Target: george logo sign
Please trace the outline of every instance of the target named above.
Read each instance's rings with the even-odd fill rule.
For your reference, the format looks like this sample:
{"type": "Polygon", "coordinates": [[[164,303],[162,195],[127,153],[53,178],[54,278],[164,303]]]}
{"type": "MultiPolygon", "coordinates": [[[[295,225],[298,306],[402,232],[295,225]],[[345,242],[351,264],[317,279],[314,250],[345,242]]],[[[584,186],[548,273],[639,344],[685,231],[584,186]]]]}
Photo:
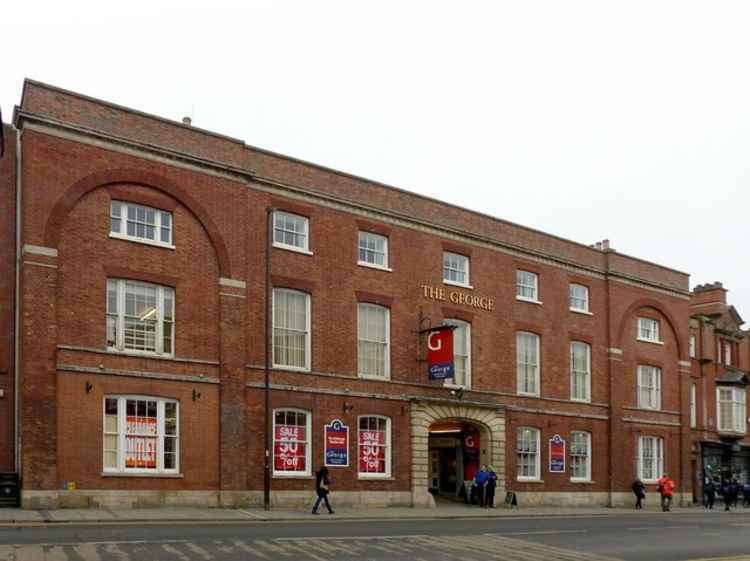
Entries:
{"type": "Polygon", "coordinates": [[[438,379],[446,379],[454,377],[454,371],[453,334],[454,326],[442,326],[427,331],[427,343],[428,353],[427,355],[429,379],[433,380],[438,379]]]}
{"type": "Polygon", "coordinates": [[[339,419],[334,419],[324,429],[324,465],[327,467],[348,467],[349,463],[349,428],[339,419]]]}
{"type": "Polygon", "coordinates": [[[565,473],[566,449],[566,442],[561,436],[556,434],[549,441],[549,471],[552,473],[565,473]]]}

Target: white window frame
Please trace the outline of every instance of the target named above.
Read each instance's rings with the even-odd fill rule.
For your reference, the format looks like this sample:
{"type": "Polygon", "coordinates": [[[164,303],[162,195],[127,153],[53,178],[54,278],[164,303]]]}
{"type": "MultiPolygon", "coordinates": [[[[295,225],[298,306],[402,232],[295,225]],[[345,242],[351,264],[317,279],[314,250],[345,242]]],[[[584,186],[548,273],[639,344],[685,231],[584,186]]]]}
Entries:
{"type": "Polygon", "coordinates": [[[570,369],[571,391],[571,401],[591,402],[591,379],[592,375],[591,360],[591,345],[583,341],[571,341],[570,346],[570,369]],[[574,348],[577,346],[584,346],[586,353],[586,370],[574,371],[574,348]],[[576,396],[575,391],[575,378],[576,374],[581,374],[585,376],[585,382],[583,386],[584,396],[576,396]]]}
{"type": "Polygon", "coordinates": [[[652,484],[656,483],[664,472],[664,442],[663,438],[655,436],[640,436],[638,440],[637,475],[643,482],[652,484]],[[647,442],[652,443],[648,446],[655,452],[652,456],[654,460],[653,471],[652,473],[653,477],[646,477],[644,470],[645,451],[647,442]]]}
{"type": "Polygon", "coordinates": [[[174,240],[174,216],[172,212],[136,203],[124,201],[116,199],[112,199],[110,203],[110,228],[109,237],[171,249],[175,249],[174,240]],[[144,209],[144,211],[153,211],[155,215],[154,227],[155,231],[155,239],[127,234],[128,212],[128,208],[144,209]],[[165,242],[161,241],[162,222],[162,213],[170,215],[170,225],[162,227],[169,230],[169,242],[165,242]],[[119,217],[115,217],[113,212],[115,203],[120,205],[121,213],[119,217]],[[113,220],[120,220],[120,227],[119,231],[113,231],[113,220]]]}
{"type": "Polygon", "coordinates": [[[392,476],[392,422],[390,417],[376,414],[366,414],[357,416],[357,467],[359,479],[390,479],[392,476]],[[374,418],[386,421],[385,450],[385,473],[365,472],[360,471],[361,467],[360,460],[361,448],[360,439],[360,418],[374,418]]]}
{"type": "Polygon", "coordinates": [[[637,328],[637,340],[639,341],[652,343],[663,344],[661,339],[660,320],[648,317],[638,317],[637,328]]]}
{"type": "Polygon", "coordinates": [[[278,369],[301,371],[311,371],[311,296],[308,292],[279,287],[272,289],[272,362],[273,368],[278,369]],[[305,335],[305,365],[301,366],[281,364],[276,362],[275,349],[276,351],[275,336],[275,332],[276,328],[289,330],[289,327],[278,327],[275,323],[275,317],[277,294],[281,292],[286,292],[305,296],[305,312],[306,316],[305,335]]]}
{"type": "Polygon", "coordinates": [[[695,383],[691,383],[690,390],[690,404],[689,402],[690,409],[690,428],[696,428],[697,424],[697,404],[696,400],[697,396],[697,389],[695,383]]]}
{"type": "Polygon", "coordinates": [[[312,473],[312,415],[311,411],[292,407],[279,407],[272,410],[272,437],[271,458],[272,476],[275,478],[291,478],[310,477],[312,473]],[[276,448],[276,414],[280,412],[291,412],[299,414],[303,414],[306,416],[305,433],[305,471],[276,470],[275,456],[276,448]]]}
{"type": "Polygon", "coordinates": [[[297,252],[312,255],[312,253],[309,248],[310,244],[309,225],[309,218],[305,216],[281,210],[274,210],[273,215],[273,247],[297,252]],[[277,219],[282,216],[291,218],[296,220],[300,220],[303,226],[303,230],[301,232],[285,230],[277,226],[277,219]],[[303,246],[288,244],[282,241],[277,241],[276,236],[277,230],[283,232],[290,232],[295,235],[303,237],[304,241],[303,246]]]}
{"type": "Polygon", "coordinates": [[[696,350],[697,344],[697,340],[696,335],[692,334],[691,333],[689,340],[689,356],[690,358],[694,358],[696,357],[697,349],[696,350]]]}
{"type": "Polygon", "coordinates": [[[460,254],[447,251],[443,251],[443,264],[442,268],[443,272],[442,276],[444,285],[445,284],[469,288],[473,288],[470,283],[470,257],[460,254]],[[453,271],[457,273],[463,273],[465,276],[465,282],[462,282],[446,278],[446,271],[453,271]],[[446,258],[457,259],[458,267],[450,267],[446,266],[446,258]],[[465,270],[461,270],[461,264],[465,264],[465,270]]]}
{"type": "Polygon", "coordinates": [[[516,270],[516,300],[539,304],[543,303],[539,299],[539,275],[533,272],[520,269],[516,270]],[[527,278],[534,280],[531,284],[521,281],[523,280],[527,280],[522,278],[523,275],[531,275],[527,278]],[[531,290],[534,294],[531,296],[527,296],[520,294],[524,290],[531,290]]]}
{"type": "Polygon", "coordinates": [[[173,356],[176,343],[176,319],[175,315],[176,299],[176,292],[174,288],[141,281],[126,279],[108,278],[106,286],[106,309],[105,336],[108,340],[107,325],[110,317],[114,318],[116,325],[115,346],[111,346],[107,340],[107,350],[140,355],[151,355],[173,356]],[[125,332],[126,284],[134,284],[156,289],[156,304],[155,347],[155,351],[140,349],[130,349],[125,347],[125,332]],[[172,319],[172,326],[171,349],[164,349],[164,327],[165,295],[166,291],[171,291],[172,297],[171,315],[172,319]],[[109,311],[109,293],[110,283],[114,283],[116,287],[117,299],[117,314],[109,311]]]}
{"type": "Polygon", "coordinates": [[[587,314],[591,315],[589,309],[590,305],[589,294],[589,287],[587,286],[575,283],[571,283],[569,286],[569,310],[574,312],[587,314]],[[573,291],[579,288],[584,290],[584,297],[582,298],[573,294],[573,291]],[[583,300],[583,305],[579,306],[575,305],[579,300],[583,300]]]}
{"type": "Polygon", "coordinates": [[[376,380],[390,380],[391,347],[390,340],[390,309],[385,306],[364,302],[359,302],[357,306],[357,336],[358,348],[357,352],[358,358],[358,377],[376,380]],[[363,339],[359,329],[360,315],[364,309],[376,310],[384,312],[385,334],[385,346],[383,370],[383,376],[374,375],[362,372],[359,364],[360,352],[359,345],[363,342],[383,345],[382,341],[367,340],[363,339]]]}
{"type": "Polygon", "coordinates": [[[723,348],[724,352],[723,359],[723,364],[727,366],[732,366],[732,345],[730,341],[724,338],[723,343],[723,348]]]}
{"type": "Polygon", "coordinates": [[[102,445],[102,473],[111,474],[140,474],[159,475],[180,474],[180,404],[177,400],[145,395],[117,395],[105,395],[102,400],[102,443],[104,443],[104,436],[116,434],[106,431],[106,400],[111,399],[117,400],[117,468],[107,468],[105,458],[106,448],[102,445]],[[125,466],[126,456],[127,430],[127,400],[155,401],[157,405],[157,418],[156,455],[157,465],[156,469],[138,468],[129,468],[125,466]],[[164,468],[165,414],[165,406],[168,402],[176,405],[175,467],[173,468],[164,468]]]}
{"type": "MultiPolygon", "coordinates": [[[[472,339],[471,334],[471,323],[461,320],[453,318],[448,318],[442,321],[444,325],[452,325],[458,328],[465,328],[466,338],[466,347],[467,355],[464,356],[466,365],[465,374],[465,382],[462,384],[456,382],[455,378],[446,379],[444,382],[444,386],[469,389],[471,388],[471,343],[472,339]]],[[[458,329],[453,330],[454,342],[454,376],[455,374],[455,358],[456,354],[455,335],[458,329]]]]}
{"type": "Polygon", "coordinates": [[[357,253],[358,265],[391,272],[389,254],[389,240],[387,236],[364,230],[359,230],[358,235],[358,244],[357,253]],[[383,245],[383,251],[381,252],[376,249],[362,246],[363,238],[371,238],[376,241],[382,241],[383,245]],[[361,257],[363,251],[366,258],[369,254],[376,255],[383,255],[383,264],[379,264],[374,261],[363,260],[361,257]]]}
{"type": "Polygon", "coordinates": [[[717,429],[721,432],[730,432],[738,434],[746,434],[747,430],[747,401],[746,397],[747,393],[745,387],[736,387],[718,386],[716,389],[717,411],[717,429]],[[729,407],[731,419],[730,426],[724,425],[722,413],[725,407],[729,407]],[[722,398],[722,392],[729,392],[729,399],[722,398]]]}
{"type": "Polygon", "coordinates": [[[518,331],[516,334],[516,359],[517,381],[517,391],[518,395],[522,395],[536,397],[540,397],[541,361],[541,337],[536,333],[524,331],[518,331]],[[522,387],[526,387],[526,379],[525,372],[523,379],[519,369],[523,364],[524,368],[528,368],[531,363],[521,363],[520,351],[521,347],[520,342],[522,336],[531,336],[535,339],[536,353],[536,363],[534,373],[534,391],[522,390],[522,387]]]}
{"type": "Polygon", "coordinates": [[[661,368],[651,365],[639,365],[637,372],[637,403],[639,408],[651,410],[661,410],[662,406],[662,372],[661,368]],[[643,383],[643,378],[649,370],[654,374],[652,384],[648,385],[643,383]],[[642,397],[644,390],[649,392],[649,400],[648,404],[642,397]]]}
{"type": "Polygon", "coordinates": [[[541,432],[539,428],[523,426],[524,427],[518,427],[516,434],[516,477],[517,481],[541,481],[541,432]],[[521,466],[520,457],[522,453],[530,457],[530,453],[519,450],[519,438],[522,432],[523,431],[531,431],[531,434],[535,437],[536,451],[533,465],[535,473],[532,475],[521,475],[521,466]]]}
{"type": "Polygon", "coordinates": [[[591,433],[586,431],[571,431],[570,452],[570,465],[571,475],[570,480],[574,482],[591,482],[592,464],[591,433]],[[585,474],[582,476],[574,476],[574,457],[579,458],[584,457],[585,474]],[[586,455],[574,454],[576,448],[576,444],[575,440],[577,435],[583,435],[585,439],[586,449],[586,455]]]}

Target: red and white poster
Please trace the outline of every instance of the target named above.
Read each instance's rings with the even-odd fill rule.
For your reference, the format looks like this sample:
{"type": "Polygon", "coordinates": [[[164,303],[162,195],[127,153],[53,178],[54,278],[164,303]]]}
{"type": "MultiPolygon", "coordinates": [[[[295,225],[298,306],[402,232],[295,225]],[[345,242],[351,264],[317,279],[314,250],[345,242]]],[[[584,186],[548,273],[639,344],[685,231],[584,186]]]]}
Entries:
{"type": "Polygon", "coordinates": [[[452,379],[454,374],[453,332],[455,327],[446,325],[429,330],[427,334],[427,347],[428,351],[427,355],[429,379],[452,379]]]}
{"type": "Polygon", "coordinates": [[[274,465],[276,471],[306,471],[305,455],[306,457],[305,445],[306,427],[302,426],[288,425],[275,425],[274,465]]]}
{"type": "Polygon", "coordinates": [[[157,469],[156,468],[157,419],[151,417],[127,416],[125,452],[125,468],[157,469]]]}
{"type": "Polygon", "coordinates": [[[381,431],[365,430],[359,431],[360,472],[367,473],[385,473],[385,446],[386,442],[385,437],[385,432],[381,431]]]}

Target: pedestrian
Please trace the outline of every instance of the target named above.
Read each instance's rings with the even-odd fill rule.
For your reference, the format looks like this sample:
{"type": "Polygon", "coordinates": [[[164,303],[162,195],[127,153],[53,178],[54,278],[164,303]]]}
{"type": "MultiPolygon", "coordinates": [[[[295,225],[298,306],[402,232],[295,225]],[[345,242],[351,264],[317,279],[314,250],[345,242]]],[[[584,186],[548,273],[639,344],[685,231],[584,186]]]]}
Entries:
{"type": "Polygon", "coordinates": [[[735,500],[735,495],[737,491],[734,484],[732,480],[726,479],[723,484],[721,491],[725,507],[724,510],[729,512],[731,509],[730,507],[734,504],[735,500]]]}
{"type": "Polygon", "coordinates": [[[706,481],[704,486],[705,504],[706,509],[713,509],[714,504],[715,500],[716,490],[716,485],[712,477],[709,476],[706,481]]]}
{"type": "Polygon", "coordinates": [[[330,515],[335,513],[331,507],[328,497],[329,493],[330,480],[328,476],[328,469],[325,467],[321,467],[316,473],[316,489],[317,499],[312,510],[312,514],[318,514],[317,510],[321,502],[324,501],[330,515]]]}
{"type": "Polygon", "coordinates": [[[484,508],[485,504],[485,487],[490,475],[487,469],[486,465],[482,465],[479,471],[476,473],[474,481],[476,488],[476,492],[479,506],[484,508]]]}
{"type": "Polygon", "coordinates": [[[742,493],[742,487],[739,482],[737,478],[735,477],[732,482],[733,488],[733,506],[737,509],[740,494],[742,493]]]}
{"type": "Polygon", "coordinates": [[[749,480],[743,485],[742,489],[743,497],[743,507],[746,508],[750,507],[750,480],[749,480]]]}
{"type": "Polygon", "coordinates": [[[658,484],[657,489],[661,496],[661,502],[662,512],[669,512],[671,504],[674,487],[675,486],[674,481],[670,478],[666,472],[662,476],[657,483],[658,484]]]}
{"type": "Polygon", "coordinates": [[[485,486],[486,491],[485,494],[485,506],[488,508],[494,508],[494,502],[495,492],[497,484],[497,475],[493,466],[489,465],[488,468],[488,472],[489,476],[487,482],[485,486]]]}
{"type": "Polygon", "coordinates": [[[632,489],[636,499],[635,509],[642,509],[643,507],[642,501],[645,499],[646,493],[646,488],[644,483],[639,479],[641,478],[636,478],[632,485],[632,489]]]}

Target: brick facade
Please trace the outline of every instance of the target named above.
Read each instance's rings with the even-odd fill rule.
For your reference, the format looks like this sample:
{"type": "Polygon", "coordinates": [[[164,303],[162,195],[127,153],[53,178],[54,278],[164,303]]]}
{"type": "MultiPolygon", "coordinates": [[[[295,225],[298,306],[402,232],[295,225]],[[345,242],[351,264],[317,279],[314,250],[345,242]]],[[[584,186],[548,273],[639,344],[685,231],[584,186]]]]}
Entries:
{"type": "MultiPolygon", "coordinates": [[[[619,504],[625,501],[636,473],[639,435],[663,438],[665,467],[682,493],[691,493],[691,435],[688,427],[691,369],[688,355],[691,308],[688,275],[603,248],[589,247],[411,193],[251,147],[238,141],[30,81],[13,124],[22,131],[21,268],[21,460],[25,506],[189,503],[238,505],[262,502],[264,485],[267,265],[272,288],[291,288],[310,295],[310,371],[275,368],[270,371],[270,411],[288,408],[308,412],[312,469],[322,464],[324,426],[338,417],[349,427],[349,467],[333,468],[337,500],[354,504],[432,504],[433,427],[448,420],[477,428],[480,440],[479,459],[496,467],[500,490],[514,490],[523,503],[619,504]],[[104,399],[108,396],[146,396],[179,402],[179,474],[105,473],[103,466],[104,399]],[[107,279],[128,279],[172,287],[175,295],[174,355],[166,357],[107,350],[107,279]],[[471,383],[464,393],[427,378],[423,328],[455,318],[471,323],[471,383]],[[390,310],[390,379],[365,379],[358,375],[357,303],[376,303],[390,310]],[[141,204],[173,213],[174,248],[158,247],[109,236],[111,200],[141,204]],[[390,419],[390,476],[370,480],[359,475],[357,429],[360,415],[390,419]],[[564,473],[549,472],[548,441],[558,434],[570,445],[575,430],[591,434],[591,478],[572,482],[568,457],[564,473]],[[267,248],[269,207],[304,216],[309,220],[309,253],[267,248]],[[540,338],[540,396],[519,396],[516,369],[516,333],[531,332],[540,338]],[[520,427],[539,430],[539,481],[518,481],[515,435],[520,427]],[[570,344],[584,341],[591,349],[590,401],[571,400],[570,344]],[[357,233],[361,230],[388,236],[389,271],[358,265],[357,233]],[[638,407],[636,373],[640,364],[661,368],[661,408],[652,411],[638,407]],[[442,270],[444,250],[470,257],[471,288],[444,284],[442,270]],[[536,273],[539,284],[538,304],[516,299],[516,270],[536,273]],[[589,314],[569,310],[569,284],[589,287],[589,314]],[[660,343],[636,340],[638,317],[658,320],[660,343]]],[[[271,504],[300,504],[312,498],[312,476],[271,478],[271,504]]],[[[15,191],[7,153],[0,174],[1,195],[15,191]]],[[[2,303],[13,304],[12,285],[0,285],[2,303]]]]}

